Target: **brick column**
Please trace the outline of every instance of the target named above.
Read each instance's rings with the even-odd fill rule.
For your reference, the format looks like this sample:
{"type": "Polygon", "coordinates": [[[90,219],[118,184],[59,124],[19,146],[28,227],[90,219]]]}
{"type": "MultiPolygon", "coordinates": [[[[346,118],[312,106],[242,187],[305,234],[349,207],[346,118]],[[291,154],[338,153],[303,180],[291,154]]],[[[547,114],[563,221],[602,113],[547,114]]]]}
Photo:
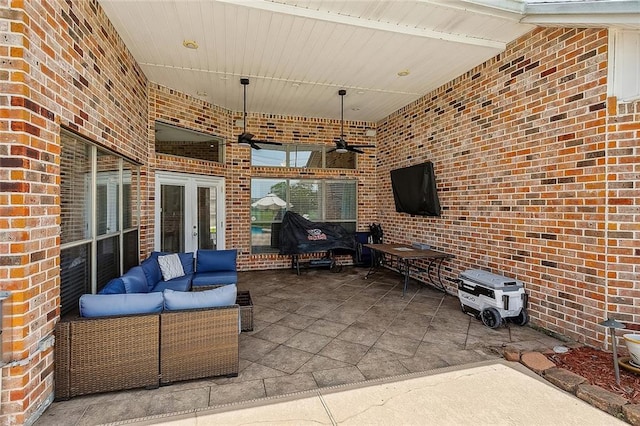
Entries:
{"type": "Polygon", "coordinates": [[[34,73],[40,71],[29,50],[28,33],[33,31],[32,22],[22,8],[13,8],[4,0],[0,6],[0,128],[0,290],[8,291],[10,295],[3,305],[2,332],[2,383],[0,424],[22,424],[39,415],[38,410],[47,406],[52,397],[53,387],[53,329],[59,310],[59,137],[55,114],[43,105],[31,86],[34,73]]]}

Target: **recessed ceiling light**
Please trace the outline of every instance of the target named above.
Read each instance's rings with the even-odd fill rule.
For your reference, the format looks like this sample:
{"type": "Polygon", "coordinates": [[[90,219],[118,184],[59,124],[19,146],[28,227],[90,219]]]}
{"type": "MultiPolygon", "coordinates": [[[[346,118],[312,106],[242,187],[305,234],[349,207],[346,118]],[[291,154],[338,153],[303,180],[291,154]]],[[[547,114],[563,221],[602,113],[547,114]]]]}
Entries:
{"type": "Polygon", "coordinates": [[[192,40],[184,40],[183,42],[183,46],[189,49],[198,49],[198,44],[196,41],[192,40]]]}
{"type": "Polygon", "coordinates": [[[219,77],[221,78],[219,79],[223,80],[227,80],[230,78],[227,76],[223,75],[219,77]]]}
{"type": "Polygon", "coordinates": [[[292,87],[299,87],[300,85],[300,83],[292,83],[292,87]]]}
{"type": "Polygon", "coordinates": [[[406,69],[398,72],[397,73],[398,76],[403,77],[408,76],[410,73],[410,71],[406,69]]]}
{"type": "Polygon", "coordinates": [[[198,91],[196,92],[198,96],[204,96],[204,97],[208,96],[208,93],[205,91],[198,91]]]}
{"type": "Polygon", "coordinates": [[[359,96],[360,95],[365,94],[365,91],[361,90],[360,90],[356,92],[359,96]]]}

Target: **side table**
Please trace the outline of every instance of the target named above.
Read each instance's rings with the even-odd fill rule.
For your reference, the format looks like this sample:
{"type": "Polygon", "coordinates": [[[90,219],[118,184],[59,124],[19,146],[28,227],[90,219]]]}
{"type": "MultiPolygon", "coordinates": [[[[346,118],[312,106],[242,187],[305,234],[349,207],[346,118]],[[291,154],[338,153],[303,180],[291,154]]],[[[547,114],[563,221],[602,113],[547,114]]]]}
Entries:
{"type": "Polygon", "coordinates": [[[253,305],[250,293],[249,291],[238,291],[237,294],[236,302],[240,307],[241,331],[253,331],[253,305]]]}

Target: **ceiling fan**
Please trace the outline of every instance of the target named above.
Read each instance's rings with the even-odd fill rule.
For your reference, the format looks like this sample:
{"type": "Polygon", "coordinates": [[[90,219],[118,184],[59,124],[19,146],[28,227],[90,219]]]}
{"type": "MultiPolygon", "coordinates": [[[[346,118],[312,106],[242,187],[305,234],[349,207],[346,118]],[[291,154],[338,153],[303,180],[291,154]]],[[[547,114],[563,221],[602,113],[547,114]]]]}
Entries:
{"type": "Polygon", "coordinates": [[[376,145],[349,145],[344,138],[344,97],[346,94],[346,90],[340,89],[338,93],[341,98],[341,129],[340,138],[336,138],[335,141],[336,147],[326,152],[333,152],[342,153],[353,152],[361,154],[365,153],[359,148],[374,148],[376,145]]]}
{"type": "Polygon", "coordinates": [[[246,93],[247,85],[249,85],[249,78],[241,78],[240,82],[243,86],[244,93],[243,102],[243,133],[238,136],[238,144],[244,146],[249,146],[252,148],[258,150],[263,148],[257,144],[278,145],[282,145],[282,143],[271,141],[260,140],[254,139],[254,135],[246,131],[246,119],[247,115],[246,110],[246,93]]]}

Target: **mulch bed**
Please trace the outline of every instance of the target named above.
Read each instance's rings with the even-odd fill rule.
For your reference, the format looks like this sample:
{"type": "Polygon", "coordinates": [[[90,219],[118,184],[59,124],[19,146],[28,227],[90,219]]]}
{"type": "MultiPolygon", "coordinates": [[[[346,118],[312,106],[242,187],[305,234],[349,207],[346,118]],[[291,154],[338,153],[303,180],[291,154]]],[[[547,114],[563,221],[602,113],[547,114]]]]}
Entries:
{"type": "Polygon", "coordinates": [[[546,356],[559,367],[570,371],[583,377],[591,384],[620,395],[628,399],[630,403],[640,404],[640,375],[624,369],[620,366],[620,385],[616,384],[612,354],[607,352],[588,347],[571,348],[569,352],[562,354],[550,354],[546,356]]]}

